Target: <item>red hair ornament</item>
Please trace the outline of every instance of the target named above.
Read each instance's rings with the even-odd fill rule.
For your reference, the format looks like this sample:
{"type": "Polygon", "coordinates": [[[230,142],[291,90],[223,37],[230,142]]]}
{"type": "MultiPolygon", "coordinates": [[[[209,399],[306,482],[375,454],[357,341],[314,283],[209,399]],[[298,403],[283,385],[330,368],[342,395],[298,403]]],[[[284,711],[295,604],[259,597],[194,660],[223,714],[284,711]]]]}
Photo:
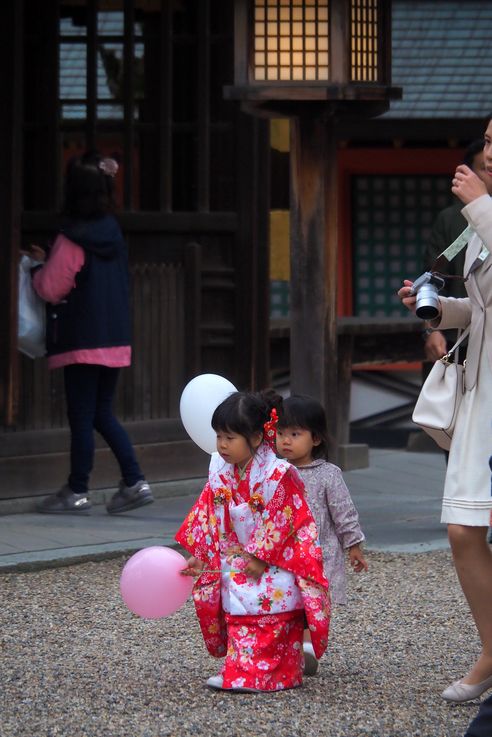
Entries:
{"type": "Polygon", "coordinates": [[[264,439],[269,445],[274,452],[276,449],[276,436],[277,432],[278,416],[277,412],[275,408],[272,408],[270,415],[270,420],[264,423],[264,430],[263,435],[264,439]]]}

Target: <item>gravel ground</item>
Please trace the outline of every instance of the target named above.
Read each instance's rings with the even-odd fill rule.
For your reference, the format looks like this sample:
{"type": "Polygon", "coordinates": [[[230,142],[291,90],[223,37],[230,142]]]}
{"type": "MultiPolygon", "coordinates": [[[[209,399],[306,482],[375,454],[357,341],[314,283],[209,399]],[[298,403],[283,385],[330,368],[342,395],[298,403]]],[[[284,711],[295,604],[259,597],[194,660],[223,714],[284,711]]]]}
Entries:
{"type": "Polygon", "coordinates": [[[452,680],[463,675],[479,651],[478,640],[447,551],[409,555],[369,553],[370,573],[349,576],[349,605],[334,611],[331,645],[315,678],[306,679],[303,688],[272,695],[230,694],[209,691],[204,685],[205,678],[218,672],[218,663],[205,652],[191,602],[170,618],[147,622],[131,614],[120,600],[118,585],[124,558],[32,573],[0,574],[1,607],[0,618],[0,737],[218,737],[293,737],[461,737],[479,702],[450,706],[440,698],[440,691],[452,680]]]}

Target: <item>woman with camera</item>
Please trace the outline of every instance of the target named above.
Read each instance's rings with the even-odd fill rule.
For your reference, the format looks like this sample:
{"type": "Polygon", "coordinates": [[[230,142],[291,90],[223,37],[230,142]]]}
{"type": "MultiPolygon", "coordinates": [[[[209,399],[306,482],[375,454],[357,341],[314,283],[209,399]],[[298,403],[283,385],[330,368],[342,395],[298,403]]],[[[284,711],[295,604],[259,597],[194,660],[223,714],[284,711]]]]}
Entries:
{"type": "MultiPolygon", "coordinates": [[[[437,297],[438,316],[430,322],[430,327],[441,329],[470,327],[465,376],[465,393],[460,406],[450,450],[445,483],[441,521],[448,524],[448,535],[459,581],[469,605],[482,643],[482,653],[468,673],[443,691],[442,695],[447,701],[462,702],[476,698],[492,687],[492,553],[487,541],[487,532],[492,505],[490,473],[488,463],[492,450],[492,305],[492,200],[483,181],[467,165],[459,165],[452,180],[452,192],[465,204],[462,213],[474,231],[468,243],[464,271],[467,298],[437,297]]],[[[484,155],[486,174],[492,178],[492,115],[485,132],[484,155]]],[[[397,295],[408,309],[415,312],[417,298],[413,292],[411,281],[405,280],[397,295]]]]}

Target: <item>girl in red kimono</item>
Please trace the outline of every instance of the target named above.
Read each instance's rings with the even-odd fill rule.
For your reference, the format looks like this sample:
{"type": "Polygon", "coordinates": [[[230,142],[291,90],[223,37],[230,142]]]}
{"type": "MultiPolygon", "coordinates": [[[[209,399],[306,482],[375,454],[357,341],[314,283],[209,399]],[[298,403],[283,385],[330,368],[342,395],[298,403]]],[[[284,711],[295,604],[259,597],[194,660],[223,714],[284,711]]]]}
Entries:
{"type": "Polygon", "coordinates": [[[209,678],[206,685],[217,689],[252,692],[275,691],[301,686],[304,661],[302,643],[305,620],[310,630],[314,650],[318,659],[327,647],[329,620],[328,584],[323,572],[322,557],[314,521],[306,501],[303,484],[295,468],[285,461],[278,459],[272,449],[275,438],[276,411],[273,405],[283,401],[277,395],[236,392],[219,405],[212,418],[212,425],[217,434],[217,453],[212,454],[208,482],[176,535],[176,540],[192,554],[182,574],[199,576],[193,592],[197,614],[207,649],[215,657],[226,657],[220,675],[209,678]]]}

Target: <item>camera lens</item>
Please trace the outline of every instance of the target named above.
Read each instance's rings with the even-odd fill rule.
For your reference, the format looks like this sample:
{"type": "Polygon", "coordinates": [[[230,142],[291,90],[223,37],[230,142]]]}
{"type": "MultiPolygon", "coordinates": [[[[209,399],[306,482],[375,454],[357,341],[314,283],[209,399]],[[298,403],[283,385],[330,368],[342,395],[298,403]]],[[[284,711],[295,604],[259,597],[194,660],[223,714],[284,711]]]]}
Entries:
{"type": "Polygon", "coordinates": [[[431,320],[435,318],[439,315],[439,308],[438,289],[432,284],[425,284],[417,291],[416,306],[416,315],[420,318],[426,320],[431,320]]]}

